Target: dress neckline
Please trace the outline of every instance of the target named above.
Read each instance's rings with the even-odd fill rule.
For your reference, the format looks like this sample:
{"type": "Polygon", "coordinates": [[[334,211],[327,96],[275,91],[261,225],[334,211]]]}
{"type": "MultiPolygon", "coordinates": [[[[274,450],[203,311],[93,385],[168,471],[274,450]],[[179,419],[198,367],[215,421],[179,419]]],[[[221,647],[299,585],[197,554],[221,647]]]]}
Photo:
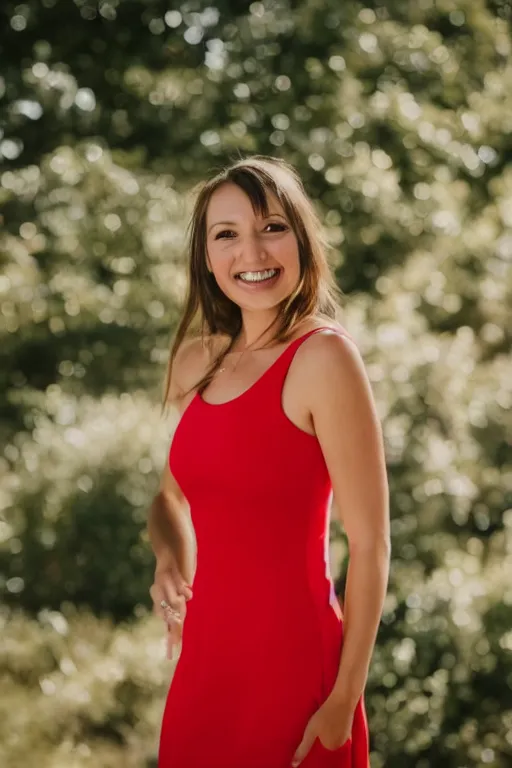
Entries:
{"type": "Polygon", "coordinates": [[[196,391],[195,398],[205,406],[213,408],[219,408],[223,406],[227,406],[237,402],[250,393],[257,387],[278,364],[286,353],[296,344],[314,332],[322,330],[331,330],[336,333],[337,330],[329,326],[325,326],[311,329],[289,343],[285,348],[263,373],[248,388],[238,395],[231,399],[220,403],[212,403],[205,400],[199,392],[196,391]]]}

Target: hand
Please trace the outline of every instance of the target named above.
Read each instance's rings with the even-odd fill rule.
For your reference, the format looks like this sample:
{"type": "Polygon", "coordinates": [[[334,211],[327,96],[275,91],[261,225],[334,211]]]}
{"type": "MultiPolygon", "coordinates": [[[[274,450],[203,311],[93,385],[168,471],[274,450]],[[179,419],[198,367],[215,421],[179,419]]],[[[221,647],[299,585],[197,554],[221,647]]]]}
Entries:
{"type": "Polygon", "coordinates": [[[193,594],[191,588],[185,581],[173,557],[169,556],[164,559],[157,560],[157,565],[155,570],[154,581],[149,591],[153,601],[153,612],[164,619],[167,627],[167,658],[173,660],[173,647],[181,642],[183,624],[186,614],[186,601],[192,598],[193,594]],[[163,599],[169,606],[164,609],[161,604],[163,599]]]}
{"type": "Polygon", "coordinates": [[[292,763],[292,768],[298,766],[305,758],[313,746],[317,737],[321,743],[327,750],[336,750],[342,747],[351,736],[354,708],[343,702],[331,696],[325,701],[309,720],[304,732],[303,738],[295,753],[292,763]]]}

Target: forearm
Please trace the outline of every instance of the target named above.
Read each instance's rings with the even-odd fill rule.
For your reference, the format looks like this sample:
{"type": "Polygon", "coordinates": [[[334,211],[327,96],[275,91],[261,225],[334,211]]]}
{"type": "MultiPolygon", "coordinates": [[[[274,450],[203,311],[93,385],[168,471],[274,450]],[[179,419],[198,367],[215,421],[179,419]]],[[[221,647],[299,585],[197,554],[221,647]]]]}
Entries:
{"type": "Polygon", "coordinates": [[[368,672],[382,613],[388,583],[390,554],[389,545],[383,540],[371,546],[356,551],[350,554],[345,593],[343,616],[343,625],[344,635],[339,670],[331,695],[355,707],[365,688],[368,672]]]}
{"type": "Polygon", "coordinates": [[[177,506],[172,500],[160,493],[154,499],[149,510],[147,528],[151,546],[158,564],[165,561],[166,557],[172,556],[176,561],[181,573],[188,584],[192,583],[195,571],[196,549],[193,528],[186,510],[177,506]]]}

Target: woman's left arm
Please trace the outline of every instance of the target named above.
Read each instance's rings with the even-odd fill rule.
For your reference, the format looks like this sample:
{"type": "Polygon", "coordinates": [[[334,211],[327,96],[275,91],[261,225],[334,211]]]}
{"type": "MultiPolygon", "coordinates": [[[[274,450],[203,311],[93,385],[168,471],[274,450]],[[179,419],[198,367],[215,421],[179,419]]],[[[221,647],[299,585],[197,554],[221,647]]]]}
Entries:
{"type": "Polygon", "coordinates": [[[349,557],[343,613],[344,635],[339,671],[330,698],[350,708],[355,707],[364,690],[385,599],[389,574],[390,550],[389,494],[382,434],[370,384],[360,353],[353,341],[337,334],[318,334],[310,348],[308,367],[314,374],[314,386],[309,389],[310,407],[315,429],[331,479],[336,507],[349,542],[349,557]]]}

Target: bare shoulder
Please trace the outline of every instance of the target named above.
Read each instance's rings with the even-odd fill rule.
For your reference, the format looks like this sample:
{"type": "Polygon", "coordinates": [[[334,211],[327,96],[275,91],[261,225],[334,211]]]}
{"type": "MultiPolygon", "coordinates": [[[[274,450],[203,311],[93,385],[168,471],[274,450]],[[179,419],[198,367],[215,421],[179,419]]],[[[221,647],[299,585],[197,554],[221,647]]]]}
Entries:
{"type": "Polygon", "coordinates": [[[366,371],[360,351],[355,341],[342,326],[333,323],[328,326],[324,323],[321,327],[326,329],[312,335],[301,344],[297,354],[300,379],[304,382],[304,390],[309,393],[308,399],[320,400],[333,391],[346,394],[350,390],[353,396],[357,393],[361,395],[368,394],[368,383],[366,371]]]}
{"type": "Polygon", "coordinates": [[[344,357],[361,357],[356,343],[350,334],[338,323],[332,321],[328,323],[315,323],[307,330],[322,329],[321,332],[313,334],[302,343],[299,349],[300,356],[303,360],[307,360],[307,365],[313,362],[326,366],[344,357]]]}
{"type": "Polygon", "coordinates": [[[173,363],[168,401],[179,403],[183,400],[184,395],[202,378],[214,356],[220,349],[222,341],[220,337],[212,335],[207,337],[193,336],[185,338],[178,349],[173,363]]]}

